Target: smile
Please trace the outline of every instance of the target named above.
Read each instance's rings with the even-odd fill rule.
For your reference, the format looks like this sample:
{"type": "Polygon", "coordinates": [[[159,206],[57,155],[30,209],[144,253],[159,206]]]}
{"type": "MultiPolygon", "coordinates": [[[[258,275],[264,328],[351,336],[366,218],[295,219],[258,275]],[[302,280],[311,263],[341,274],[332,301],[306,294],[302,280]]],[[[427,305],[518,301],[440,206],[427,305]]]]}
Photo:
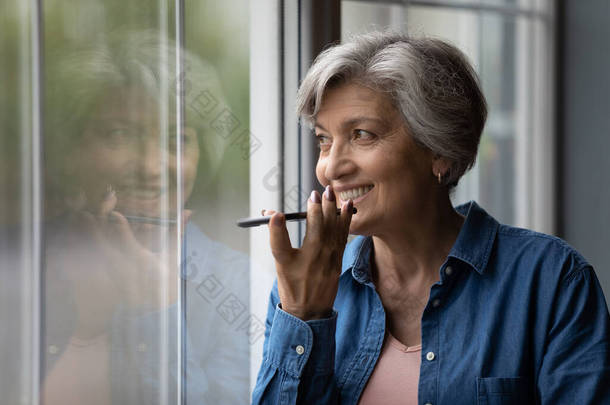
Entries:
{"type": "Polygon", "coordinates": [[[126,195],[134,199],[139,200],[157,200],[166,192],[162,189],[156,189],[150,188],[148,189],[131,189],[125,192],[126,195]]]}
{"type": "Polygon", "coordinates": [[[341,191],[339,194],[341,200],[346,201],[349,199],[355,200],[363,196],[369,192],[374,186],[371,185],[367,186],[357,187],[349,190],[341,191]]]}

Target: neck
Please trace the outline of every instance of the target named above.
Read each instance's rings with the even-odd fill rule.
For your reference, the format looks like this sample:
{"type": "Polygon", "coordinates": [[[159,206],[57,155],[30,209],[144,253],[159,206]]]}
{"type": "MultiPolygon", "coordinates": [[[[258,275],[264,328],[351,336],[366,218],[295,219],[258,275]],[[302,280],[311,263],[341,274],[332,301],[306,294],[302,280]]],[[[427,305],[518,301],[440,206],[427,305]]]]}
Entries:
{"type": "Polygon", "coordinates": [[[391,279],[402,285],[412,285],[416,288],[422,284],[431,284],[439,279],[439,268],[445,260],[456,240],[464,220],[462,216],[455,211],[447,193],[443,193],[439,198],[432,203],[422,206],[415,215],[395,222],[395,226],[385,232],[373,236],[373,253],[371,258],[373,266],[373,281],[391,279]]]}

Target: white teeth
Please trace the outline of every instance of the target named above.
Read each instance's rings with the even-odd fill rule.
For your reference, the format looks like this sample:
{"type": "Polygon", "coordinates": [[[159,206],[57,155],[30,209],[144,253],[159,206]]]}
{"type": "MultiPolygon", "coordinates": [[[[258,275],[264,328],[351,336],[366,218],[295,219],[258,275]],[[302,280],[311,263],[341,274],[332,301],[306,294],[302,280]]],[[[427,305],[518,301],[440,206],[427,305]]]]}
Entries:
{"type": "Polygon", "coordinates": [[[350,190],[343,191],[339,193],[340,198],[344,201],[351,199],[353,200],[369,192],[373,187],[374,186],[366,186],[362,187],[358,187],[350,190]]]}

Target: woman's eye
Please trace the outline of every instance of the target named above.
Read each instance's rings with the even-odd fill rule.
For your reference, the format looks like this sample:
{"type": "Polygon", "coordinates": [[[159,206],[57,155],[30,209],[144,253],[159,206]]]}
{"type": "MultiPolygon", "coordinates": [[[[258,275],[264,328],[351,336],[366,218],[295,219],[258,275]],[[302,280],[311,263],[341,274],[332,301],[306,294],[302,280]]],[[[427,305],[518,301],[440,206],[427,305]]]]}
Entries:
{"type": "Polygon", "coordinates": [[[108,142],[115,145],[118,144],[122,144],[130,142],[134,140],[135,136],[134,132],[128,128],[120,127],[109,129],[106,133],[106,138],[108,142]]]}
{"type": "Polygon", "coordinates": [[[129,131],[125,128],[115,128],[111,129],[107,132],[108,136],[113,137],[117,137],[126,136],[128,132],[129,131]]]}
{"type": "Polygon", "coordinates": [[[318,141],[318,146],[321,148],[327,148],[331,145],[331,141],[329,137],[322,135],[316,135],[316,137],[318,141]]]}
{"type": "Polygon", "coordinates": [[[375,136],[374,134],[368,131],[360,129],[356,129],[353,133],[353,139],[356,140],[363,140],[365,141],[372,140],[376,137],[375,136]]]}

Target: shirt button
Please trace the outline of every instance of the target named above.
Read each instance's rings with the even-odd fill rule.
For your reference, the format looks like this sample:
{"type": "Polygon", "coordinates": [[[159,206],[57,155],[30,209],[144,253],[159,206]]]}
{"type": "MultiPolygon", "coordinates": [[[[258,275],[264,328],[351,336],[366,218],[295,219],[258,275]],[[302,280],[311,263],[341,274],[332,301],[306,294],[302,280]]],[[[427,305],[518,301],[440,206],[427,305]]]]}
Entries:
{"type": "Polygon", "coordinates": [[[435,354],[432,352],[428,352],[426,355],[426,359],[429,361],[433,361],[435,358],[435,354]]]}
{"type": "Polygon", "coordinates": [[[305,351],[304,347],[302,345],[298,345],[295,350],[298,355],[302,355],[305,351]]]}
{"type": "Polygon", "coordinates": [[[451,266],[447,266],[445,269],[445,273],[448,277],[449,276],[453,273],[453,270],[451,266]]]}
{"type": "Polygon", "coordinates": [[[435,309],[436,308],[440,306],[440,299],[434,299],[432,303],[432,305],[435,309]]]}

